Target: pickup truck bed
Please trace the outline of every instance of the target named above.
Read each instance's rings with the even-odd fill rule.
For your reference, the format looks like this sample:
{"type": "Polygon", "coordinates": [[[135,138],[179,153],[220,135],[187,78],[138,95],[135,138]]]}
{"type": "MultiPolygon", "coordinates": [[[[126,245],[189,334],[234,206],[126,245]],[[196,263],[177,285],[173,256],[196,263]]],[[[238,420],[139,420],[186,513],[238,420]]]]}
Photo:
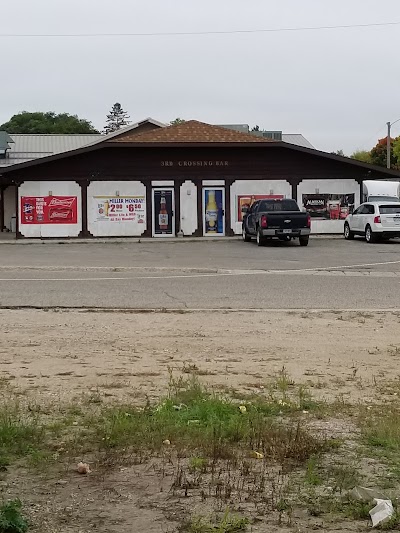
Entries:
{"type": "Polygon", "coordinates": [[[255,237],[259,246],[263,246],[268,239],[277,238],[284,241],[289,241],[298,237],[301,246],[307,246],[309,239],[311,220],[309,214],[305,212],[301,212],[296,202],[290,199],[266,199],[257,201],[244,213],[242,229],[243,240],[247,242],[255,237]]]}

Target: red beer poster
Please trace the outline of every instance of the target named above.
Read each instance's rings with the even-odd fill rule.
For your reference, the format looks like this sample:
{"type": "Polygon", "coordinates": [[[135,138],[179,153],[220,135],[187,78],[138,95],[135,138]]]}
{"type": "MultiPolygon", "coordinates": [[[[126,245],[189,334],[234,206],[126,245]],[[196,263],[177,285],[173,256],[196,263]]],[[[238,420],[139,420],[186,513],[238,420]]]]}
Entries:
{"type": "Polygon", "coordinates": [[[47,196],[45,197],[21,197],[21,224],[77,224],[77,196],[47,196]]]}
{"type": "Polygon", "coordinates": [[[245,206],[245,208],[249,209],[253,203],[257,200],[268,199],[283,199],[285,195],[271,194],[254,194],[250,195],[241,195],[237,196],[237,218],[238,222],[243,222],[243,214],[242,210],[245,206]]]}

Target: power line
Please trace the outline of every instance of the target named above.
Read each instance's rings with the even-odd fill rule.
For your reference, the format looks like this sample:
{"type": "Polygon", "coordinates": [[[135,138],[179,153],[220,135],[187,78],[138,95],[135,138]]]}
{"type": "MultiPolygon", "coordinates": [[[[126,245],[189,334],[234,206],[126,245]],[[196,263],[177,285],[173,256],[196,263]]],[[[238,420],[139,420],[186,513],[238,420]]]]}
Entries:
{"type": "Polygon", "coordinates": [[[194,36],[217,35],[248,34],[287,32],[312,31],[361,28],[383,27],[400,25],[400,21],[395,22],[389,22],[362,24],[341,25],[327,26],[303,27],[272,28],[248,30],[207,31],[189,32],[163,32],[141,33],[88,33],[66,34],[0,34],[0,38],[85,38],[108,37],[152,37],[175,36],[194,36]]]}

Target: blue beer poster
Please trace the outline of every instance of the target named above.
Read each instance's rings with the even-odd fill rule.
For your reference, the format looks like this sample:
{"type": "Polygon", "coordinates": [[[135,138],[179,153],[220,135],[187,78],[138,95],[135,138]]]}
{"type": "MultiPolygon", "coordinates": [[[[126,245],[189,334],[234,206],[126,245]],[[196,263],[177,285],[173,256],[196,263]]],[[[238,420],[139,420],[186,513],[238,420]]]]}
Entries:
{"type": "Polygon", "coordinates": [[[205,234],[210,235],[224,234],[224,221],[223,198],[223,190],[214,189],[205,190],[204,206],[205,212],[205,234]]]}

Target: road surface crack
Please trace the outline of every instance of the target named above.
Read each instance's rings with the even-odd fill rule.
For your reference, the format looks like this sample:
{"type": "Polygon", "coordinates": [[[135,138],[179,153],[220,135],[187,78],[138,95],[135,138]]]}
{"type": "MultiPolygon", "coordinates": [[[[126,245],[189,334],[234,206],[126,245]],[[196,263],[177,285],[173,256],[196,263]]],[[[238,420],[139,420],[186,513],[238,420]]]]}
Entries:
{"type": "Polygon", "coordinates": [[[176,301],[181,304],[187,309],[188,307],[186,302],[168,293],[167,291],[163,290],[163,293],[168,297],[171,299],[176,301]]]}

